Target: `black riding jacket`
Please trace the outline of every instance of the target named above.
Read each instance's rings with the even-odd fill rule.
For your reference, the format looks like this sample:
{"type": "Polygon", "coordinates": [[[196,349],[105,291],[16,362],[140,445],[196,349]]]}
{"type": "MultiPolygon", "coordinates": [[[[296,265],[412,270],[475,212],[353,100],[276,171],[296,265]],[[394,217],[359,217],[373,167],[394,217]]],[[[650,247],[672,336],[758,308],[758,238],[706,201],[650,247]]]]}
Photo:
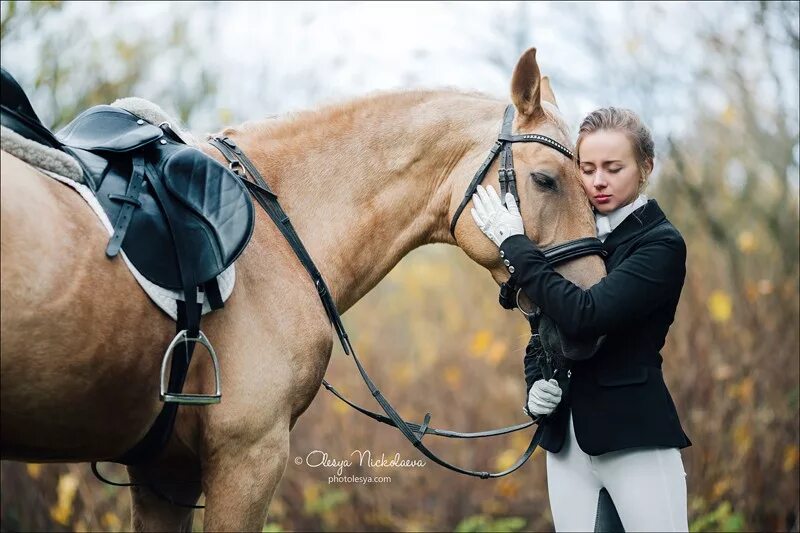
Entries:
{"type": "MultiPolygon", "coordinates": [[[[608,254],[605,260],[608,275],[588,290],[582,289],[556,272],[533,242],[524,235],[516,235],[505,239],[500,248],[514,270],[511,276],[531,300],[539,305],[544,313],[554,320],[564,334],[577,337],[607,335],[605,342],[591,359],[572,362],[571,377],[561,376],[562,398],[554,412],[545,419],[541,446],[552,452],[560,451],[567,432],[568,414],[571,409],[578,445],[590,456],[627,448],[647,446],[686,447],[692,445],[682,428],[672,399],[663,379],[661,349],[675,313],[685,277],[686,248],[682,236],[667,219],[655,200],[651,200],[630,214],[608,235],[603,245],[608,254]]],[[[532,384],[543,377],[534,357],[528,354],[525,359],[526,399],[532,384]]]]}

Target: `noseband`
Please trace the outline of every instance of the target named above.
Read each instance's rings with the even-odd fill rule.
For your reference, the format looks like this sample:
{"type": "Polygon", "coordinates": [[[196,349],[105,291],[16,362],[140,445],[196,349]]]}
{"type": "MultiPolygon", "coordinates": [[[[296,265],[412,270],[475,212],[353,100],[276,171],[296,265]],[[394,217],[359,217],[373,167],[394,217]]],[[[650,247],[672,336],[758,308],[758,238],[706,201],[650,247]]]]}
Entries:
{"type": "MultiPolygon", "coordinates": [[[[450,233],[455,238],[454,232],[458,219],[480,184],[488,173],[489,167],[500,154],[499,180],[501,191],[500,198],[504,205],[506,193],[511,191],[519,208],[520,204],[516,183],[516,174],[513,162],[512,144],[522,142],[534,142],[545,145],[561,153],[573,161],[576,157],[569,149],[553,139],[544,135],[532,133],[515,135],[511,133],[515,109],[513,105],[508,105],[505,110],[501,130],[496,141],[485,160],[470,183],[460,204],[455,213],[450,225],[450,233]]],[[[555,265],[577,258],[589,255],[607,255],[600,240],[593,237],[588,237],[565,242],[542,251],[550,264],[555,265]]],[[[501,287],[501,300],[504,289],[501,287]]]]}

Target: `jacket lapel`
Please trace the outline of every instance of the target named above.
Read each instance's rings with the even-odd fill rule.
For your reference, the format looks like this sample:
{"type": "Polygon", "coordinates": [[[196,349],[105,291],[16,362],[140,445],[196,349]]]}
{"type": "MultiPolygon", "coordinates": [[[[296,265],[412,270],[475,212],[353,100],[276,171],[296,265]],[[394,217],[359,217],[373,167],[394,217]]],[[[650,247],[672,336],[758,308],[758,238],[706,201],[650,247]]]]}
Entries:
{"type": "Polygon", "coordinates": [[[619,245],[645,232],[665,219],[665,215],[657,203],[656,199],[650,199],[646,204],[629,214],[608,236],[602,245],[610,257],[619,245]]]}

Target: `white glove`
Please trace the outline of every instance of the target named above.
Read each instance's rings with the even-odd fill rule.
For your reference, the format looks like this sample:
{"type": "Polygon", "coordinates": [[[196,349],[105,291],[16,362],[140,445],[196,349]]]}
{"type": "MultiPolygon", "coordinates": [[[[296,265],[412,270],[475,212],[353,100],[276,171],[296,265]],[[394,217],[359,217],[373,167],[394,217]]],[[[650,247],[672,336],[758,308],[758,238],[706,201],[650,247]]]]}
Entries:
{"type": "Polygon", "coordinates": [[[535,381],[529,392],[528,399],[528,410],[533,414],[539,416],[543,416],[551,414],[561,400],[562,392],[556,379],[553,378],[548,381],[543,379],[535,381]]]}
{"type": "Polygon", "coordinates": [[[507,208],[503,206],[497,194],[490,184],[485,190],[481,185],[477,185],[477,192],[472,195],[474,207],[470,210],[473,218],[480,229],[499,247],[506,238],[512,235],[524,234],[523,221],[514,197],[511,193],[506,193],[506,200],[507,208]]]}

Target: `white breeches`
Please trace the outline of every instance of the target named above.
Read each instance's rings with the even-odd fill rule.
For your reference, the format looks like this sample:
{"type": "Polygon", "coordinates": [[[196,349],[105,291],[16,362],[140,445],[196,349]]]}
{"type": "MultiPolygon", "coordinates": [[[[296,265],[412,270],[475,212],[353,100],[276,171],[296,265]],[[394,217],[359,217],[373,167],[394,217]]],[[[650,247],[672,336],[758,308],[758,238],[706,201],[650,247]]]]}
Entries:
{"type": "Polygon", "coordinates": [[[605,486],[614,503],[625,531],[657,531],[661,532],[688,531],[686,477],[679,448],[633,448],[591,456],[582,451],[577,443],[571,413],[569,417],[569,433],[559,453],[547,452],[547,478],[550,504],[556,531],[594,531],[599,492],[605,486]]]}

